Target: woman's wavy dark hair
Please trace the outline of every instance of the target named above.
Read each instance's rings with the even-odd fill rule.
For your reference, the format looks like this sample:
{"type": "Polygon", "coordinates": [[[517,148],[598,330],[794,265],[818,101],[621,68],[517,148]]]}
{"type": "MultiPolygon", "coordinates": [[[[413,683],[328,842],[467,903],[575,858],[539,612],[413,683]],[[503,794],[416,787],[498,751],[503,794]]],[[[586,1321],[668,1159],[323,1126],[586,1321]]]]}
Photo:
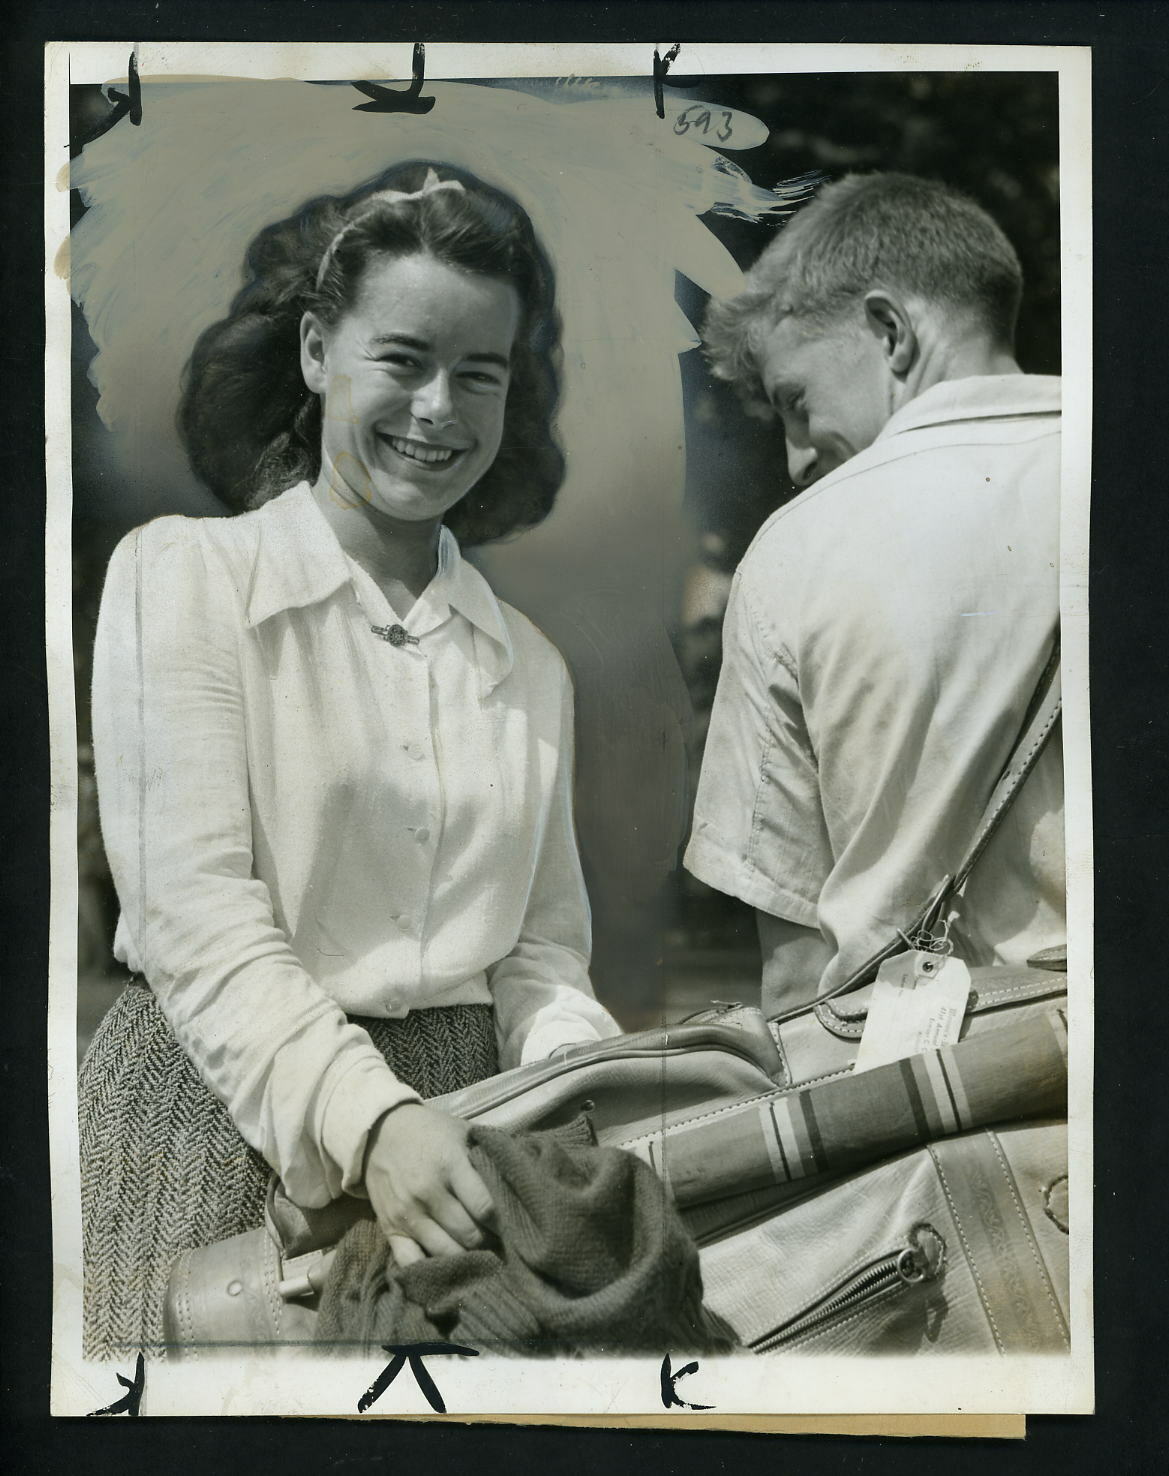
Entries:
{"type": "Polygon", "coordinates": [[[256,508],[300,480],[315,480],[320,470],[321,412],[319,399],[303,382],[299,353],[299,325],[307,309],[331,327],[354,302],[364,270],[373,259],[426,254],[455,270],[509,281],[518,291],[522,313],[514,347],[501,446],[494,464],[444,519],[455,535],[467,545],[487,542],[538,524],[550,511],[564,476],[564,457],[554,438],[553,422],[559,395],[560,323],[555,307],[554,273],[528,218],[515,201],[466,172],[441,163],[415,162],[399,165],[344,196],[322,196],[307,202],[293,216],[262,229],[249,246],[245,260],[245,284],[232,302],[229,315],[202,333],[186,368],[178,417],[180,433],[195,474],[235,512],[256,508]],[[406,201],[369,199],[382,190],[419,191],[432,168],[440,180],[457,180],[464,189],[436,189],[406,201]]]}

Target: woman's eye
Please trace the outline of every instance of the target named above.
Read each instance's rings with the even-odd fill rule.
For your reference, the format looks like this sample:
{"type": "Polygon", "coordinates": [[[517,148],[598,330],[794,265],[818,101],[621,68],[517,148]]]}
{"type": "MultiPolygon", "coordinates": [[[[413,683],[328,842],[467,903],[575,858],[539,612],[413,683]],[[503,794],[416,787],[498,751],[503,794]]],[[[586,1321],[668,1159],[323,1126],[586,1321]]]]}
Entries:
{"type": "Polygon", "coordinates": [[[460,376],[463,382],[470,388],[474,390],[499,389],[503,387],[503,380],[499,375],[486,371],[471,370],[465,372],[460,376]]]}

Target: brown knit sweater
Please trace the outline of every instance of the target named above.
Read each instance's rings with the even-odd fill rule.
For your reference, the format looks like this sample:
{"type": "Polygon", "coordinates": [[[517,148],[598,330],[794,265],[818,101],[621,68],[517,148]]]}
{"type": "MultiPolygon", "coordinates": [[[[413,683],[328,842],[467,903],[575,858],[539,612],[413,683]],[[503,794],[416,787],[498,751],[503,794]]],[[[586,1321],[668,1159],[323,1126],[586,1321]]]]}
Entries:
{"type": "Polygon", "coordinates": [[[697,1250],[656,1175],[636,1157],[618,1149],[570,1145],[551,1134],[506,1132],[475,1126],[469,1138],[470,1157],[494,1197],[499,1235],[493,1247],[424,1261],[403,1269],[395,1265],[376,1223],[354,1225],[338,1247],[322,1297],[316,1331],[318,1341],[370,1354],[384,1343],[449,1341],[484,1351],[530,1357],[541,1355],[727,1352],[738,1346],[728,1327],[704,1307],[697,1250]]]}

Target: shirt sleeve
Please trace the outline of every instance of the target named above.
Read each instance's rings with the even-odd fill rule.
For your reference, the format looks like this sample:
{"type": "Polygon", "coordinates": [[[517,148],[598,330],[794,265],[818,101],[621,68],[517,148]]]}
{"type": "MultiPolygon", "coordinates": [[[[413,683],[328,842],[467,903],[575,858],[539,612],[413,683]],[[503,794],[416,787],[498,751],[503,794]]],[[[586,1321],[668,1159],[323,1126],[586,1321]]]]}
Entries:
{"type": "Polygon", "coordinates": [[[114,552],[104,590],[94,653],[93,730],[103,838],[123,913],[120,926],[176,1037],[210,1089],[223,1101],[242,1135],[278,1171],[291,1197],[307,1207],[321,1206],[344,1191],[359,1191],[369,1129],[388,1109],[418,1096],[396,1078],[369,1038],[307,974],[275,919],[269,889],[254,876],[244,689],[238,645],[243,626],[239,591],[225,565],[189,521],[164,518],[128,536],[114,552]]]}
{"type": "Polygon", "coordinates": [[[545,1059],[561,1046],[609,1038],[621,1033],[620,1026],[596,999],[587,973],[591,944],[591,917],[579,858],[573,815],[573,699],[567,671],[558,659],[561,688],[559,733],[550,803],[540,841],[534,877],[518,939],[509,954],[487,971],[494,1003],[502,1069],[545,1059]]]}
{"type": "Polygon", "coordinates": [[[818,926],[817,901],[833,860],[821,805],[817,763],[804,718],[795,663],[760,610],[741,567],[735,578],[723,626],[723,660],[704,752],[685,867],[699,879],[763,912],[813,929],[818,926]]]}

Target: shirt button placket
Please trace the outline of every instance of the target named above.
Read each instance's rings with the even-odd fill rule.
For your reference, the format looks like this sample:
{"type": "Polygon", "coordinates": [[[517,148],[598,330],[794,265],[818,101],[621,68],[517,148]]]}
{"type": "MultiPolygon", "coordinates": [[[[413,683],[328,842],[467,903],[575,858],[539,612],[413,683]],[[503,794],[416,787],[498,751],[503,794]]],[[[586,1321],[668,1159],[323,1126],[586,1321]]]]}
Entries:
{"type": "Polygon", "coordinates": [[[426,653],[419,647],[411,647],[409,728],[403,748],[411,762],[415,777],[413,785],[418,807],[406,829],[415,846],[416,863],[410,867],[415,880],[412,914],[409,919],[409,930],[416,947],[416,969],[418,982],[422,983],[425,924],[429,901],[434,853],[431,847],[433,815],[437,802],[437,775],[434,768],[431,727],[431,676],[426,653]]]}

